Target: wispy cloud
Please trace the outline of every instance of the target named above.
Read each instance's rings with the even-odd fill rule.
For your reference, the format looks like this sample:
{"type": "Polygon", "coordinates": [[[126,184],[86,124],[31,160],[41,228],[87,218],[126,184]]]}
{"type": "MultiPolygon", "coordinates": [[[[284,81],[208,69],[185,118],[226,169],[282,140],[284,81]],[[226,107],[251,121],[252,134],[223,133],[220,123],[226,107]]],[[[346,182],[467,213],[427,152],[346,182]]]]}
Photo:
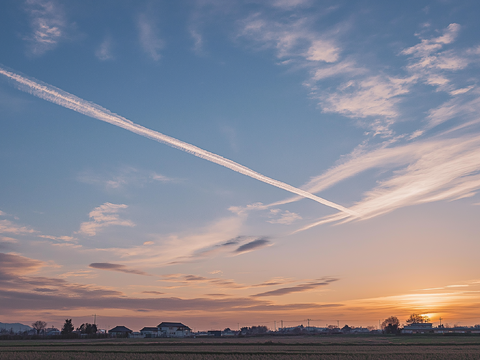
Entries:
{"type": "Polygon", "coordinates": [[[226,289],[250,289],[262,287],[266,287],[279,286],[294,282],[292,279],[276,278],[265,281],[261,283],[253,284],[247,284],[239,283],[231,279],[227,279],[216,277],[210,277],[188,274],[168,274],[161,276],[162,280],[159,281],[163,282],[172,283],[176,287],[188,286],[187,287],[208,285],[209,286],[214,286],[226,289]]]}
{"type": "MultiPolygon", "coordinates": [[[[15,254],[8,254],[0,253],[0,288],[3,294],[15,294],[23,298],[34,298],[40,293],[47,293],[56,292],[55,296],[61,296],[66,299],[71,298],[82,298],[93,296],[123,296],[121,292],[97,286],[82,284],[71,283],[63,279],[39,276],[32,275],[51,264],[19,255],[15,254]]],[[[19,307],[24,309],[24,304],[19,307]]],[[[62,309],[62,306],[57,307],[62,309]]]]}
{"type": "Polygon", "coordinates": [[[262,239],[257,239],[248,243],[242,245],[237,248],[234,252],[236,254],[242,254],[256,250],[271,245],[271,242],[266,238],[260,238],[262,239]]]}
{"type": "Polygon", "coordinates": [[[161,142],[199,157],[225,167],[242,174],[279,188],[313,200],[322,204],[328,206],[355,216],[356,214],[350,210],[342,206],[282,182],[263,175],[233,161],[179,140],[136,124],[95,104],[86,101],[52,86],[44,83],[39,83],[37,80],[29,79],[0,67],[0,73],[12,80],[19,86],[19,89],[30,93],[38,97],[94,118],[107,122],[156,141],[161,142]]]}
{"type": "Polygon", "coordinates": [[[272,219],[268,220],[269,223],[276,224],[290,225],[298,220],[302,219],[303,218],[299,215],[293,212],[286,210],[282,213],[280,209],[271,209],[270,212],[269,217],[275,217],[272,219]]]}
{"type": "Polygon", "coordinates": [[[149,276],[153,276],[152,275],[140,270],[129,268],[124,265],[119,264],[105,263],[92,263],[88,266],[95,269],[97,269],[120,272],[133,274],[149,276]]]}
{"type": "Polygon", "coordinates": [[[152,59],[156,61],[160,60],[161,56],[160,52],[164,46],[164,41],[160,38],[158,34],[158,30],[154,22],[148,15],[144,14],[139,14],[137,17],[137,24],[139,31],[139,38],[141,45],[144,50],[152,59]]]}
{"type": "Polygon", "coordinates": [[[237,237],[221,243],[199,249],[188,256],[181,257],[174,260],[171,264],[186,262],[195,261],[218,255],[222,253],[230,255],[239,255],[248,252],[261,249],[261,248],[272,245],[271,241],[265,237],[259,238],[248,236],[237,236],[237,237]]]}
{"type": "Polygon", "coordinates": [[[313,30],[313,18],[304,15],[286,16],[282,22],[269,19],[258,13],[249,17],[242,22],[241,36],[249,39],[265,48],[276,48],[276,55],[283,65],[289,65],[298,69],[309,69],[309,75],[303,83],[310,91],[311,97],[318,100],[323,112],[338,113],[347,117],[355,119],[366,119],[358,123],[372,130],[373,135],[389,136],[393,134],[391,126],[399,115],[398,105],[402,96],[410,92],[410,87],[416,80],[415,76],[392,76],[358,66],[354,55],[349,55],[342,59],[342,47],[339,40],[339,29],[321,33],[313,30]],[[335,88],[318,84],[332,77],[337,77],[340,84],[335,88]]]}
{"type": "Polygon", "coordinates": [[[0,241],[4,242],[13,243],[18,243],[18,240],[14,238],[2,236],[0,236],[0,241]]]}
{"type": "MultiPolygon", "coordinates": [[[[480,146],[480,135],[467,135],[457,138],[434,138],[392,148],[385,148],[369,152],[353,158],[345,163],[333,168],[322,176],[312,181],[310,185],[316,188],[323,188],[373,167],[386,167],[403,166],[394,172],[394,176],[379,182],[377,187],[365,193],[364,197],[352,207],[360,216],[359,218],[365,220],[394,210],[401,207],[443,200],[453,200],[473,196],[480,187],[480,158],[477,153],[480,146]]],[[[302,230],[318,225],[341,220],[351,221],[342,216],[328,216],[315,223],[301,229],[302,230]]]]}
{"type": "Polygon", "coordinates": [[[165,294],[163,292],[155,291],[142,291],[142,294],[155,295],[161,295],[165,294]]]}
{"type": "Polygon", "coordinates": [[[121,190],[130,185],[140,187],[146,184],[155,182],[157,181],[163,183],[175,183],[180,181],[180,180],[163,175],[153,171],[148,171],[129,166],[123,166],[118,169],[106,173],[103,171],[100,173],[90,170],[82,171],[77,177],[78,181],[89,184],[102,186],[107,190],[121,190]]]}
{"type": "Polygon", "coordinates": [[[40,269],[45,266],[44,262],[15,254],[10,254],[0,253],[0,278],[4,278],[7,277],[7,274],[11,274],[13,273],[23,275],[37,272],[40,269]]]}
{"type": "Polygon", "coordinates": [[[465,69],[470,64],[478,61],[476,48],[458,49],[443,50],[445,46],[451,46],[458,36],[462,27],[458,24],[452,23],[444,30],[441,36],[426,39],[421,37],[421,43],[402,50],[400,54],[409,56],[409,64],[406,69],[421,81],[429,85],[436,87],[438,91],[445,91],[454,96],[466,93],[475,86],[467,84],[473,80],[469,76],[466,84],[455,84],[455,79],[451,77],[453,73],[465,69]]]}
{"type": "Polygon", "coordinates": [[[318,289],[318,288],[327,286],[331,283],[339,280],[340,279],[329,278],[325,279],[319,279],[319,280],[290,287],[286,287],[253,295],[251,296],[256,297],[279,296],[287,295],[289,294],[308,291],[318,289]]]}
{"type": "Polygon", "coordinates": [[[105,38],[96,50],[95,55],[98,59],[102,61],[111,60],[114,58],[112,51],[113,44],[112,40],[110,36],[106,36],[105,38]]]}
{"type": "Polygon", "coordinates": [[[61,236],[43,235],[37,235],[38,237],[48,239],[60,241],[68,241],[66,242],[77,240],[77,239],[71,236],[61,236]]]}
{"type": "Polygon", "coordinates": [[[89,213],[89,216],[92,220],[82,223],[78,232],[80,234],[91,236],[95,236],[97,232],[107,227],[114,226],[125,226],[132,227],[136,225],[133,222],[129,220],[120,219],[119,212],[122,210],[127,208],[128,206],[124,204],[113,204],[108,202],[97,207],[89,213]]]}
{"type": "Polygon", "coordinates": [[[290,10],[297,7],[307,7],[311,5],[312,4],[312,0],[271,0],[270,3],[271,6],[280,8],[286,10],[290,10]]]}
{"type": "Polygon", "coordinates": [[[193,51],[198,55],[202,55],[204,52],[204,40],[202,35],[198,30],[194,29],[190,29],[190,35],[192,38],[194,43],[193,47],[193,51]]]}
{"type": "Polygon", "coordinates": [[[25,226],[19,225],[9,220],[4,219],[6,220],[0,220],[0,233],[6,233],[18,235],[35,233],[35,230],[25,226]]]}
{"type": "MultiPolygon", "coordinates": [[[[260,313],[280,311],[298,311],[308,309],[316,309],[338,307],[342,304],[324,303],[312,303],[278,304],[255,297],[214,296],[199,298],[161,297],[163,292],[155,290],[144,290],[142,294],[151,296],[142,298],[127,296],[123,293],[110,288],[70,282],[64,279],[38,276],[32,275],[42,269],[46,264],[40,261],[13,254],[6,254],[0,253],[0,297],[5,300],[2,304],[2,310],[13,312],[25,311],[25,304],[29,303],[29,309],[36,311],[43,310],[69,310],[90,308],[101,309],[110,309],[141,310],[177,312],[192,311],[209,313],[213,311],[218,312],[235,312],[244,311],[252,313],[260,313]]],[[[237,284],[231,280],[218,278],[205,278],[193,275],[172,275],[171,279],[177,279],[194,287],[194,283],[213,285],[219,288],[235,289],[242,284],[237,284]]],[[[106,265],[101,263],[100,268],[106,265]]],[[[126,268],[120,267],[121,271],[126,268]]]]}
{"type": "Polygon", "coordinates": [[[29,52],[34,55],[39,56],[50,50],[54,49],[61,40],[65,38],[66,27],[67,27],[65,15],[63,9],[56,1],[50,0],[26,0],[26,4],[25,7],[30,17],[31,21],[32,34],[26,37],[26,39],[29,43],[29,52]]]}
{"type": "MultiPolygon", "coordinates": [[[[231,251],[235,246],[237,239],[236,235],[240,232],[244,218],[235,216],[234,217],[222,218],[202,228],[193,229],[182,234],[158,235],[150,235],[154,241],[147,246],[143,245],[126,248],[110,248],[97,250],[107,253],[115,259],[121,259],[124,264],[135,265],[140,263],[149,267],[159,267],[188,262],[203,260],[217,255],[223,251],[231,251]]],[[[240,237],[241,241],[247,241],[252,238],[246,237],[247,238],[240,237]]]]}
{"type": "Polygon", "coordinates": [[[322,111],[339,113],[346,116],[354,118],[362,118],[380,116],[386,119],[385,125],[373,122],[375,134],[391,134],[388,127],[392,120],[398,116],[398,112],[396,105],[400,100],[399,96],[409,92],[409,86],[415,79],[411,77],[409,78],[394,78],[374,76],[358,81],[352,80],[340,86],[337,92],[326,94],[321,96],[322,111]]]}
{"type": "Polygon", "coordinates": [[[301,59],[313,62],[321,62],[332,63],[337,61],[339,57],[340,49],[334,40],[310,30],[306,23],[306,19],[294,20],[290,20],[283,23],[267,19],[257,13],[249,17],[241,22],[241,29],[240,36],[252,39],[262,45],[260,46],[276,49],[277,58],[282,59],[301,59]]]}

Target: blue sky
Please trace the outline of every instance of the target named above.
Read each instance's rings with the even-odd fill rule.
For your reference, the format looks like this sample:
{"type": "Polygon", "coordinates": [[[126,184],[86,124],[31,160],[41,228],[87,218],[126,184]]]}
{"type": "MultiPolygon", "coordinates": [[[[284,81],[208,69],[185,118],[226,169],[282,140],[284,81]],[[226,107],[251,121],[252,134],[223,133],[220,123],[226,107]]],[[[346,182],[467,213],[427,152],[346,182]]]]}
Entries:
{"type": "Polygon", "coordinates": [[[3,1],[0,7],[0,242],[1,305],[15,303],[7,320],[33,321],[40,318],[58,326],[66,315],[82,321],[94,310],[104,318],[104,327],[121,322],[142,328],[152,316],[162,321],[183,321],[201,328],[234,326],[240,321],[271,324],[275,320],[320,318],[317,325],[339,319],[355,326],[373,325],[385,317],[420,312],[467,325],[480,320],[473,310],[478,304],[479,275],[475,265],[478,246],[480,143],[478,78],[480,51],[478,16],[480,5],[474,1],[408,1],[404,2],[279,0],[275,1],[28,1],[3,1]],[[199,157],[150,139],[164,134],[209,152],[199,157]],[[260,174],[254,178],[238,173],[240,164],[260,174]],[[232,160],[230,169],[218,165],[218,156],[232,160]],[[100,120],[107,116],[122,123],[123,129],[100,120]],[[91,298],[90,306],[79,305],[79,295],[91,298]],[[128,120],[147,129],[141,137],[128,120]]]}

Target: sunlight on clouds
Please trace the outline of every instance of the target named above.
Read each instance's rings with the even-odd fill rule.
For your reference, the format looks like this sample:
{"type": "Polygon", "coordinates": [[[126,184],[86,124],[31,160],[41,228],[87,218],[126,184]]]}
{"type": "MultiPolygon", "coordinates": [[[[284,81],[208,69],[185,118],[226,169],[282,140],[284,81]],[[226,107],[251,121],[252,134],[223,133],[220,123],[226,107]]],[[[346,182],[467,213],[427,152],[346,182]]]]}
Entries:
{"type": "Polygon", "coordinates": [[[66,23],[65,16],[59,4],[52,0],[26,0],[27,5],[26,9],[31,18],[31,27],[33,31],[33,34],[25,38],[30,42],[30,52],[34,55],[42,55],[47,51],[55,48],[58,42],[64,38],[66,29],[66,23]]]}
{"type": "Polygon", "coordinates": [[[378,76],[374,76],[360,81],[351,81],[340,87],[336,93],[325,95],[322,102],[323,111],[328,112],[336,112],[354,118],[364,118],[370,116],[382,116],[388,118],[393,118],[398,116],[398,111],[396,108],[396,104],[399,100],[398,96],[409,92],[408,85],[415,79],[411,78],[382,78],[378,76]]]}
{"type": "Polygon", "coordinates": [[[37,235],[38,237],[43,238],[54,240],[55,240],[68,241],[66,242],[77,240],[77,239],[71,236],[60,236],[42,235],[37,235]]]}
{"type": "Polygon", "coordinates": [[[129,220],[120,219],[119,214],[118,214],[122,209],[126,209],[128,206],[124,204],[119,204],[105,203],[102,205],[97,207],[89,213],[89,217],[93,220],[87,222],[83,222],[80,227],[79,234],[90,236],[95,236],[97,232],[107,227],[114,226],[123,226],[132,227],[136,225],[133,222],[129,220]]]}
{"type": "Polygon", "coordinates": [[[99,249],[99,251],[105,251],[121,259],[123,264],[142,264],[149,267],[159,267],[164,266],[172,262],[187,262],[202,259],[202,253],[206,250],[220,243],[223,243],[229,239],[235,238],[243,225],[244,217],[238,216],[221,219],[202,229],[193,229],[183,234],[178,234],[166,236],[158,235],[152,235],[155,239],[155,243],[148,246],[143,245],[129,248],[119,248],[99,249]],[[198,252],[197,256],[194,255],[198,252]]]}
{"type": "Polygon", "coordinates": [[[340,50],[331,43],[327,41],[321,40],[314,40],[311,46],[308,50],[305,56],[307,60],[314,61],[323,61],[331,63],[337,61],[339,57],[338,52],[340,50]]]}
{"type": "Polygon", "coordinates": [[[475,87],[476,86],[472,85],[470,86],[450,91],[450,95],[454,96],[456,95],[460,95],[465,93],[469,91],[475,87]]]}
{"type": "Polygon", "coordinates": [[[469,292],[459,291],[457,292],[445,292],[421,294],[408,294],[383,297],[353,301],[352,303],[359,304],[374,308],[380,306],[400,310],[398,311],[422,312],[440,311],[460,303],[464,304],[478,302],[479,298],[479,294],[475,292],[469,292]]]}
{"type": "MultiPolygon", "coordinates": [[[[451,200],[475,193],[480,187],[480,177],[477,173],[480,169],[480,155],[477,150],[480,145],[480,136],[466,137],[458,139],[447,139],[431,141],[424,141],[390,149],[382,149],[378,152],[384,156],[376,157],[369,153],[354,159],[329,172],[338,174],[341,167],[344,175],[349,176],[361,169],[379,165],[396,155],[404,155],[397,160],[403,159],[408,166],[401,170],[397,170],[394,176],[389,179],[380,182],[376,188],[367,192],[363,200],[350,207],[357,212],[363,220],[389,212],[400,207],[441,200],[451,200]],[[370,162],[369,166],[362,165],[362,159],[376,159],[380,163],[370,162]]],[[[342,220],[349,221],[342,213],[325,217],[316,223],[303,228],[300,231],[325,223],[342,220]]],[[[315,186],[322,187],[322,183],[318,182],[315,186]]],[[[336,177],[337,182],[341,180],[343,177],[336,177]]],[[[330,180],[326,175],[325,180],[330,180]]]]}
{"type": "Polygon", "coordinates": [[[269,217],[277,217],[274,219],[267,220],[267,222],[274,224],[278,224],[289,225],[302,218],[301,216],[293,212],[286,210],[285,210],[282,214],[280,209],[271,209],[270,212],[269,217]]]}
{"type": "Polygon", "coordinates": [[[18,225],[9,220],[0,220],[0,233],[7,233],[19,235],[24,234],[28,234],[35,233],[36,231],[25,226],[18,225]]]}
{"type": "Polygon", "coordinates": [[[338,60],[340,49],[332,40],[326,39],[309,29],[305,23],[305,19],[296,20],[285,23],[281,23],[262,18],[259,14],[254,14],[243,21],[242,26],[241,35],[245,37],[250,38],[257,42],[263,43],[263,46],[277,49],[277,57],[282,58],[303,59],[307,61],[334,62],[338,60]],[[304,43],[308,44],[306,49],[304,43]]]}

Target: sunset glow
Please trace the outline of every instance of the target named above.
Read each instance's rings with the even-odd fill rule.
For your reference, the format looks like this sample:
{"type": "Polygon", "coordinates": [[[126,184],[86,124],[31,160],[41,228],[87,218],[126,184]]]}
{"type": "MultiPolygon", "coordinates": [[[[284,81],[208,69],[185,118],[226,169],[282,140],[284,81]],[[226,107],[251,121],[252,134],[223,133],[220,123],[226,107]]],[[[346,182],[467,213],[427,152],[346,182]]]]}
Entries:
{"type": "Polygon", "coordinates": [[[31,324],[38,319],[59,327],[68,317],[77,325],[96,318],[101,329],[122,325],[137,329],[167,321],[181,322],[197,330],[288,325],[376,326],[389,316],[397,316],[403,325],[411,314],[425,315],[435,324],[480,325],[479,221],[480,215],[480,31],[478,2],[408,1],[404,2],[350,1],[115,1],[5,0],[0,5],[0,259],[0,322],[31,324]]]}

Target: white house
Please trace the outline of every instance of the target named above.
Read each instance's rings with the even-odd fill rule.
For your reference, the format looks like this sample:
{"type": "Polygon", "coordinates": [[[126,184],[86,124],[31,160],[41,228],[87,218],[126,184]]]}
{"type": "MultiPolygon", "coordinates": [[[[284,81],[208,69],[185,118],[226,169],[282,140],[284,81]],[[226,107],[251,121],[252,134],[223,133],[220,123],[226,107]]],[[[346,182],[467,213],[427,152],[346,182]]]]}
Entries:
{"type": "Polygon", "coordinates": [[[158,330],[159,330],[160,336],[171,337],[187,337],[191,335],[191,329],[187,326],[181,323],[175,322],[163,322],[157,326],[158,330]]]}

